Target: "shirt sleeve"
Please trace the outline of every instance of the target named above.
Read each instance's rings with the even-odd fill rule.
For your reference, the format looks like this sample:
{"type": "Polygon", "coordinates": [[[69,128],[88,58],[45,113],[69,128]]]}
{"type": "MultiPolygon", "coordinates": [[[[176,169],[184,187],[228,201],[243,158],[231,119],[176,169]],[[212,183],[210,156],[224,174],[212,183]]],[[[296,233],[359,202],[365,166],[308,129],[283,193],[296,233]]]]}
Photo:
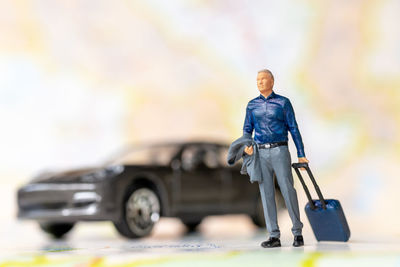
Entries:
{"type": "Polygon", "coordinates": [[[288,128],[294,142],[297,150],[297,154],[299,158],[301,157],[305,157],[304,148],[301,135],[299,131],[297,123],[295,118],[295,114],[291,103],[288,99],[284,107],[285,116],[286,124],[288,128]]]}
{"type": "Polygon", "coordinates": [[[254,124],[251,112],[252,111],[248,108],[250,107],[248,105],[246,109],[246,114],[243,129],[243,136],[251,138],[252,137],[252,133],[254,128],[254,124]]]}

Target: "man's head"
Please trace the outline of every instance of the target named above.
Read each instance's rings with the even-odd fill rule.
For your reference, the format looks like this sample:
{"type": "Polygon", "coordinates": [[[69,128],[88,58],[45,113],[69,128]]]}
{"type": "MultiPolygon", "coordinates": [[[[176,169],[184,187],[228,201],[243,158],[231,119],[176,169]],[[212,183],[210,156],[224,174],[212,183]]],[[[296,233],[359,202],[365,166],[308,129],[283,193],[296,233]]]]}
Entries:
{"type": "Polygon", "coordinates": [[[265,69],[258,71],[257,80],[257,86],[261,94],[262,93],[267,93],[272,90],[274,83],[274,77],[272,73],[268,69],[265,69]]]}

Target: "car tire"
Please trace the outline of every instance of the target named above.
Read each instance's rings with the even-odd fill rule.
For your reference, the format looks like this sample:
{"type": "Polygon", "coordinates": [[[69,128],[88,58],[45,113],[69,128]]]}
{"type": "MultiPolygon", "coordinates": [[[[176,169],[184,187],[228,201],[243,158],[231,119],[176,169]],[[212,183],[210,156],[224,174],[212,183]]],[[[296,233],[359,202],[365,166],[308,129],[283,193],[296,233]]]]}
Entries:
{"type": "Polygon", "coordinates": [[[187,231],[191,233],[191,232],[195,232],[198,226],[201,223],[201,219],[200,221],[188,222],[183,222],[187,228],[187,231]]]}
{"type": "Polygon", "coordinates": [[[40,222],[39,225],[42,230],[50,235],[54,238],[56,239],[60,239],[64,237],[64,235],[70,231],[74,226],[74,223],[62,223],[44,222],[40,222]]]}
{"type": "Polygon", "coordinates": [[[157,194],[153,189],[146,187],[134,188],[134,187],[128,190],[123,202],[122,211],[122,217],[119,221],[113,222],[116,229],[121,235],[127,238],[139,238],[147,236],[151,233],[154,225],[158,220],[160,216],[160,209],[161,205],[160,200],[157,194]]]}

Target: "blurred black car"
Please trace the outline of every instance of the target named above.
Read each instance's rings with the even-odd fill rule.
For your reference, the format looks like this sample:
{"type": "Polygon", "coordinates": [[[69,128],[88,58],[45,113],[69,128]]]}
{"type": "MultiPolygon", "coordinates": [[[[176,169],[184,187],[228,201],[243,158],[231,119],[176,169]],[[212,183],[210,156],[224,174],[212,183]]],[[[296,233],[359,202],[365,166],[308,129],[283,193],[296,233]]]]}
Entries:
{"type": "MultiPolygon", "coordinates": [[[[228,145],[208,142],[183,142],[179,143],[167,143],[129,148],[106,165],[94,168],[55,173],[42,173],[17,191],[18,213],[17,218],[37,220],[44,231],[57,238],[61,237],[73,228],[74,224],[79,221],[112,221],[120,234],[128,238],[137,238],[149,235],[154,225],[161,216],[180,218],[189,230],[194,230],[204,217],[210,215],[234,214],[244,213],[249,215],[258,226],[264,226],[263,212],[257,183],[251,184],[248,177],[240,174],[240,164],[230,167],[226,163],[228,145]]],[[[278,208],[282,206],[282,201],[278,199],[278,208]]]]}

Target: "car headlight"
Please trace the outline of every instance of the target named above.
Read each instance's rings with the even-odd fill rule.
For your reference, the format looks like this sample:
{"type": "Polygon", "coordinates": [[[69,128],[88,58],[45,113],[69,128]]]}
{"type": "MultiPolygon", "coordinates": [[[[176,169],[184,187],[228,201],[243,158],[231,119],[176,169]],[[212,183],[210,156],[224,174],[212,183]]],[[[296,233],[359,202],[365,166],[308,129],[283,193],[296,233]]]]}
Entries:
{"type": "Polygon", "coordinates": [[[116,165],[112,166],[109,166],[105,168],[83,175],[82,174],[81,180],[84,182],[98,182],[104,180],[104,179],[109,177],[113,177],[123,172],[124,170],[124,166],[120,165],[116,165]]]}

